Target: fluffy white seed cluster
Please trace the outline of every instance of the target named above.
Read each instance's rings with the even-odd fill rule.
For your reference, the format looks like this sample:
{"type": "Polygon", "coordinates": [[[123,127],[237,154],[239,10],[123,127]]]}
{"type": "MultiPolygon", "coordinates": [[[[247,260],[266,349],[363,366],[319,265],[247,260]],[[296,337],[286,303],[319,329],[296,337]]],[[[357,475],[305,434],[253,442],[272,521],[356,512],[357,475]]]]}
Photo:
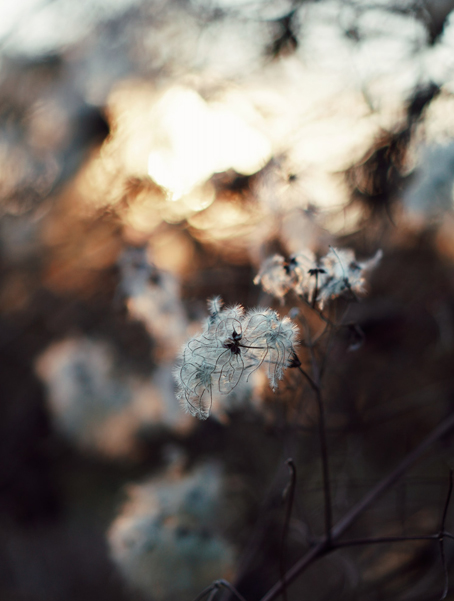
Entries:
{"type": "Polygon", "coordinates": [[[380,249],[373,258],[362,262],[357,261],[353,249],[338,249],[331,247],[327,255],[319,259],[311,251],[307,250],[294,254],[287,262],[281,255],[276,255],[266,260],[254,281],[255,284],[261,284],[263,289],[268,293],[282,300],[286,293],[292,289],[299,295],[311,303],[317,303],[322,309],[326,302],[348,292],[352,295],[361,294],[365,292],[365,272],[375,267],[383,256],[380,249]]]}
{"type": "Polygon", "coordinates": [[[298,330],[288,317],[281,319],[275,311],[268,309],[254,309],[246,313],[240,305],[224,308],[221,298],[217,297],[208,302],[209,314],[201,333],[193,337],[184,345],[174,372],[178,388],[178,396],[185,410],[201,419],[206,419],[209,415],[214,396],[218,394],[228,394],[240,384],[247,381],[251,374],[262,366],[266,368],[271,387],[275,389],[285,370],[295,359],[295,348],[298,330]]]}
{"type": "Polygon", "coordinates": [[[232,578],[235,561],[235,550],[224,536],[226,507],[225,500],[225,479],[218,465],[209,464],[200,466],[189,474],[183,474],[174,469],[145,483],[128,487],[128,501],[109,529],[108,538],[112,558],[128,583],[155,601],[190,601],[205,587],[218,578],[232,578]]]}
{"type": "Polygon", "coordinates": [[[186,337],[188,323],[181,299],[179,282],[172,274],[159,270],[149,261],[146,248],[128,248],[123,252],[118,261],[120,272],[120,290],[126,296],[129,315],[143,323],[149,333],[158,344],[161,358],[172,360],[186,337]]]}
{"type": "Polygon", "coordinates": [[[148,377],[140,377],[119,366],[112,348],[107,342],[84,337],[74,337],[53,343],[38,356],[35,363],[35,370],[46,389],[46,402],[57,429],[82,451],[99,454],[113,458],[124,458],[136,454],[140,432],[146,431],[150,436],[163,430],[183,434],[193,428],[194,422],[189,416],[182,413],[175,397],[172,373],[173,363],[162,362],[148,377]]]}

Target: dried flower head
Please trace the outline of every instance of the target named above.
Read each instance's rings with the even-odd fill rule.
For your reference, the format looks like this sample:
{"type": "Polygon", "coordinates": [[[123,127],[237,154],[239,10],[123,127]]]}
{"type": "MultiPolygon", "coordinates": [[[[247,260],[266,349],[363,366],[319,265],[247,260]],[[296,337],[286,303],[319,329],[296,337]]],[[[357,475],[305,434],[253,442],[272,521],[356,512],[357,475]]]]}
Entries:
{"type": "Polygon", "coordinates": [[[310,303],[318,303],[322,309],[327,301],[348,292],[353,296],[364,292],[365,272],[375,267],[381,258],[382,252],[378,251],[372,259],[362,262],[356,260],[354,252],[350,249],[337,249],[332,246],[326,256],[319,259],[310,251],[306,250],[292,255],[287,263],[283,257],[276,255],[265,262],[254,281],[256,284],[261,283],[264,290],[282,300],[284,295],[291,289],[310,303]]]}
{"type": "Polygon", "coordinates": [[[282,379],[284,371],[289,365],[289,361],[295,352],[295,347],[297,343],[298,329],[296,325],[287,317],[280,319],[277,313],[269,309],[259,309],[250,310],[247,316],[247,324],[246,328],[248,335],[248,341],[257,350],[256,355],[259,359],[259,363],[255,368],[265,363],[267,367],[267,373],[270,384],[274,391],[277,387],[278,381],[282,379]]]}
{"type": "Polygon", "coordinates": [[[146,248],[128,248],[121,255],[118,262],[120,270],[120,290],[126,298],[129,315],[143,323],[149,333],[158,344],[163,358],[172,360],[185,337],[188,324],[185,312],[182,304],[178,279],[170,273],[160,270],[149,261],[146,248]]]}
{"type": "Polygon", "coordinates": [[[225,479],[219,466],[205,463],[186,475],[173,468],[166,473],[139,485],[128,486],[128,501],[109,529],[108,541],[112,558],[127,582],[156,601],[191,601],[200,590],[219,577],[228,577],[232,574],[236,552],[234,548],[225,537],[225,479]]]}
{"type": "Polygon", "coordinates": [[[231,393],[241,382],[247,382],[250,375],[263,365],[267,365],[267,372],[272,388],[276,388],[278,382],[283,376],[284,371],[295,352],[297,329],[289,318],[280,319],[277,313],[268,309],[257,309],[250,311],[245,315],[241,306],[223,308],[220,298],[209,301],[210,317],[206,320],[203,332],[191,338],[184,346],[174,373],[178,388],[178,397],[187,411],[201,419],[206,419],[209,415],[214,395],[231,393]]]}
{"type": "Polygon", "coordinates": [[[350,249],[336,249],[331,247],[329,252],[321,261],[323,268],[325,272],[323,281],[318,293],[317,300],[322,308],[326,301],[337,297],[347,291],[353,296],[364,293],[365,289],[365,272],[375,267],[380,260],[382,255],[382,250],[377,251],[376,255],[368,261],[360,262],[356,260],[354,252],[350,249]]]}
{"type": "Polygon", "coordinates": [[[309,250],[305,250],[291,256],[289,262],[289,266],[294,275],[294,284],[293,288],[297,294],[305,297],[311,302],[316,295],[323,277],[324,271],[320,263],[316,258],[313,252],[309,250]]]}
{"type": "Polygon", "coordinates": [[[266,259],[254,280],[255,285],[261,284],[264,291],[282,300],[285,295],[293,286],[293,279],[284,257],[276,254],[272,257],[266,259]]]}

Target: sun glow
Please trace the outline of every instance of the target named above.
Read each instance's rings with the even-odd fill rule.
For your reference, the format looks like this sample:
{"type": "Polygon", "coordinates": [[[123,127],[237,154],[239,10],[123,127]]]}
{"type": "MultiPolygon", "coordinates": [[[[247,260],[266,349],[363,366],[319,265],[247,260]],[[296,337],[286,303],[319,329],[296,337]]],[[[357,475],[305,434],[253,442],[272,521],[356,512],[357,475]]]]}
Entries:
{"type": "MultiPolygon", "coordinates": [[[[169,200],[177,201],[205,182],[215,173],[222,172],[232,168],[245,175],[258,171],[270,159],[272,151],[270,143],[265,136],[222,103],[208,103],[195,91],[181,87],[174,87],[163,95],[155,109],[155,146],[148,156],[148,173],[156,183],[169,191],[169,200]]],[[[205,202],[201,208],[207,208],[205,202]]]]}

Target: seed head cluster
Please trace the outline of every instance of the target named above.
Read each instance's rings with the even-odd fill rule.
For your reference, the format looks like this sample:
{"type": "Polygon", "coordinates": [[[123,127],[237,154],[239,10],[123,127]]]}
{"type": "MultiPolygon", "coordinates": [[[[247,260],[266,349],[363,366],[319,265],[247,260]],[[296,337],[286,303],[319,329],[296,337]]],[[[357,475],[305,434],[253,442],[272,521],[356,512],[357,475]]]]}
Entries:
{"type": "Polygon", "coordinates": [[[242,382],[247,382],[252,373],[264,365],[272,388],[275,389],[282,378],[285,369],[292,364],[295,356],[295,347],[297,343],[298,329],[289,318],[285,317],[281,319],[275,311],[268,309],[254,309],[246,313],[240,305],[224,308],[221,298],[217,297],[208,301],[209,317],[206,319],[202,333],[192,337],[183,347],[174,373],[178,388],[178,397],[187,411],[201,419],[206,419],[209,415],[214,394],[228,394],[242,382]]]}
{"type": "Polygon", "coordinates": [[[260,271],[254,280],[254,284],[261,284],[265,292],[281,299],[291,290],[311,303],[318,304],[322,309],[326,302],[348,292],[352,297],[365,292],[365,272],[375,267],[381,258],[382,252],[378,251],[375,256],[366,261],[360,262],[356,260],[354,252],[350,249],[338,249],[331,247],[327,255],[319,259],[308,249],[292,255],[287,262],[281,255],[275,255],[264,262],[260,271]]]}

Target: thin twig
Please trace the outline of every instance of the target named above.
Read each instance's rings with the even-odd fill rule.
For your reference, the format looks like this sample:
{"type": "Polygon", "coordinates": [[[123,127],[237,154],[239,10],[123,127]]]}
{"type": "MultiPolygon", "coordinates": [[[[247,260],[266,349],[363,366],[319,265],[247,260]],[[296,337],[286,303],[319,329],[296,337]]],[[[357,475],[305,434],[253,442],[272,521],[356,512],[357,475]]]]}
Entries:
{"type": "Polygon", "coordinates": [[[442,422],[414,449],[401,462],[388,476],[384,478],[358,503],[347,514],[333,529],[333,538],[337,539],[357,518],[358,516],[397,481],[424,453],[430,446],[448,432],[454,428],[454,412],[442,422]]]}
{"type": "Polygon", "coordinates": [[[217,582],[217,581],[212,583],[203,590],[197,596],[193,601],[201,601],[203,598],[214,590],[216,590],[219,588],[217,582]]]}
{"type": "Polygon", "coordinates": [[[238,600],[239,601],[246,601],[245,599],[238,591],[234,586],[227,581],[223,579],[221,579],[217,581],[220,585],[229,590],[238,600]]]}
{"type": "Polygon", "coordinates": [[[407,456],[389,475],[384,478],[363,497],[334,527],[331,532],[331,540],[324,539],[309,549],[307,553],[290,568],[286,575],[283,583],[279,581],[264,595],[261,601],[272,601],[280,594],[283,585],[287,586],[292,582],[310,565],[318,558],[325,554],[331,549],[333,541],[337,540],[356,520],[365,510],[385,492],[418,460],[431,445],[454,428],[454,414],[452,414],[442,422],[414,449],[407,456]]]}
{"type": "MultiPolygon", "coordinates": [[[[323,482],[324,498],[325,524],[325,534],[328,541],[331,539],[332,519],[332,508],[328,454],[327,445],[324,406],[321,390],[320,374],[314,350],[311,344],[309,345],[312,364],[312,375],[311,379],[318,406],[319,414],[319,436],[321,453],[323,482]]],[[[307,325],[306,327],[306,335],[310,344],[311,340],[311,334],[307,325]]],[[[300,369],[302,374],[307,377],[304,371],[300,369]]]]}
{"type": "Polygon", "coordinates": [[[444,538],[445,524],[448,510],[452,493],[453,485],[453,471],[454,470],[450,469],[449,476],[449,481],[448,492],[445,503],[441,522],[440,531],[438,537],[440,552],[441,559],[444,577],[444,587],[443,592],[439,600],[442,601],[446,598],[449,588],[449,577],[445,553],[444,544],[444,538]]]}
{"type": "Polygon", "coordinates": [[[219,591],[219,586],[213,586],[213,588],[207,600],[208,601],[214,601],[214,600],[216,596],[219,591]]]}
{"type": "Polygon", "coordinates": [[[205,588],[193,601],[201,601],[206,595],[210,594],[208,601],[213,601],[217,593],[222,586],[227,589],[240,601],[246,601],[244,597],[238,592],[236,588],[227,581],[223,579],[220,579],[215,581],[205,588]]]}
{"type": "Polygon", "coordinates": [[[318,388],[315,392],[319,410],[319,434],[322,460],[323,482],[324,494],[325,516],[325,531],[328,542],[331,538],[332,520],[332,509],[329,467],[325,421],[323,401],[320,388],[318,388]]]}
{"type": "Polygon", "coordinates": [[[319,310],[314,306],[302,295],[298,294],[298,298],[309,308],[323,321],[328,324],[332,326],[337,326],[319,310]]]}
{"type": "Polygon", "coordinates": [[[317,386],[316,384],[310,375],[300,366],[298,366],[298,369],[307,380],[311,386],[314,390],[315,391],[317,390],[317,386]]]}
{"type": "Polygon", "coordinates": [[[355,539],[337,542],[332,543],[332,550],[335,550],[352,546],[358,546],[372,544],[377,544],[396,543],[410,541],[436,541],[440,538],[438,534],[434,534],[432,535],[410,536],[399,536],[381,537],[371,538],[355,539]]]}
{"type": "Polygon", "coordinates": [[[328,324],[326,327],[328,331],[328,338],[326,344],[325,352],[321,362],[319,373],[320,381],[324,374],[326,368],[330,347],[334,336],[335,327],[328,324]]]}
{"type": "Polygon", "coordinates": [[[443,533],[445,529],[445,524],[448,510],[452,494],[453,486],[453,470],[451,467],[449,474],[449,481],[448,492],[444,507],[441,524],[440,531],[440,533],[443,533]]]}
{"type": "Polygon", "coordinates": [[[446,597],[448,593],[449,585],[449,578],[446,560],[444,548],[443,538],[440,536],[439,541],[441,560],[443,569],[444,579],[444,588],[441,596],[439,601],[443,601],[446,597]]]}
{"type": "Polygon", "coordinates": [[[284,525],[281,542],[280,555],[280,569],[281,579],[284,584],[282,591],[283,600],[287,601],[287,590],[284,582],[285,576],[285,545],[288,533],[289,525],[293,507],[296,484],[296,467],[292,458],[289,458],[286,462],[289,468],[290,474],[290,481],[284,492],[283,496],[287,501],[286,511],[284,525]]]}

